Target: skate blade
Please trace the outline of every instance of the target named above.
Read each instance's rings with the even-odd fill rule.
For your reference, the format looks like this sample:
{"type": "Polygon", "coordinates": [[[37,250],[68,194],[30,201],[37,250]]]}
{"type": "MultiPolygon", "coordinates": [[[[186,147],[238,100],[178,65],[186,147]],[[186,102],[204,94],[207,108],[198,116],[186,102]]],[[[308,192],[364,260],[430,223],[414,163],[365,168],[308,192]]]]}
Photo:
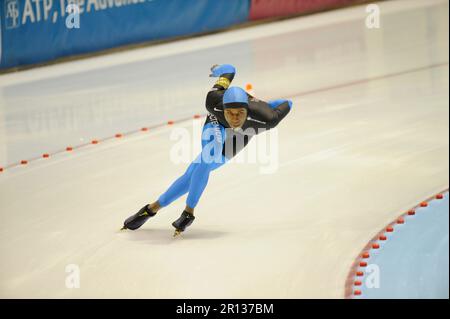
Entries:
{"type": "Polygon", "coordinates": [[[125,227],[127,226],[124,226],[119,230],[122,231],[129,229],[125,227]]]}
{"type": "Polygon", "coordinates": [[[183,232],[179,230],[175,230],[173,237],[174,237],[174,238],[178,236],[183,232]]]}

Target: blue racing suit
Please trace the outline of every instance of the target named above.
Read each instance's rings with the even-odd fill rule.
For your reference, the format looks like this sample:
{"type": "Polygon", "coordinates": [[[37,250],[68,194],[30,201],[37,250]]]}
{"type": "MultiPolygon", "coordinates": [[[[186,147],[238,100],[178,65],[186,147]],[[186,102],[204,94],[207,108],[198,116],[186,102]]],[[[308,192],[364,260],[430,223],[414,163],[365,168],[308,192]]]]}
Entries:
{"type": "Polygon", "coordinates": [[[249,94],[247,119],[240,130],[231,129],[224,116],[224,110],[222,101],[224,93],[234,78],[235,70],[232,65],[223,65],[226,73],[216,74],[219,78],[207,95],[206,106],[208,113],[202,132],[202,151],[190,165],[182,176],[178,178],[158,200],[161,207],[165,207],[184,194],[188,193],[186,204],[191,208],[195,208],[209,180],[210,173],[224,164],[232,158],[246,146],[251,138],[259,133],[274,127],[288,114],[292,106],[292,102],[288,100],[277,100],[266,102],[257,99],[249,94]]]}

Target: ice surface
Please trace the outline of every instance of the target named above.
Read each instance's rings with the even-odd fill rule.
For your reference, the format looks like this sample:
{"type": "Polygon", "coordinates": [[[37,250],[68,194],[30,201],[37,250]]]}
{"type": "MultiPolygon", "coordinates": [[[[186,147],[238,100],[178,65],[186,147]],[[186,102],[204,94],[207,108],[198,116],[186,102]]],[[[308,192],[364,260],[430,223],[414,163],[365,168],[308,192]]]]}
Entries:
{"type": "Polygon", "coordinates": [[[197,220],[181,238],[173,239],[171,222],[178,218],[184,206],[183,197],[135,232],[118,232],[124,219],[158,196],[188,166],[170,161],[171,131],[183,127],[192,130],[192,121],[81,148],[70,154],[61,154],[0,172],[0,297],[16,297],[261,298],[343,298],[346,276],[355,258],[371,237],[402,212],[428,197],[448,187],[449,133],[448,50],[448,1],[390,1],[380,3],[382,17],[380,29],[367,29],[364,24],[366,14],[363,6],[304,17],[167,44],[0,76],[0,167],[83,142],[198,113],[204,113],[205,94],[212,84],[208,75],[210,64],[232,62],[238,69],[234,85],[253,84],[257,96],[263,99],[286,97],[294,100],[293,110],[278,128],[278,168],[274,174],[260,174],[261,164],[229,163],[214,173],[196,211],[197,220]],[[80,289],[66,289],[66,267],[71,263],[80,267],[80,289]]]}

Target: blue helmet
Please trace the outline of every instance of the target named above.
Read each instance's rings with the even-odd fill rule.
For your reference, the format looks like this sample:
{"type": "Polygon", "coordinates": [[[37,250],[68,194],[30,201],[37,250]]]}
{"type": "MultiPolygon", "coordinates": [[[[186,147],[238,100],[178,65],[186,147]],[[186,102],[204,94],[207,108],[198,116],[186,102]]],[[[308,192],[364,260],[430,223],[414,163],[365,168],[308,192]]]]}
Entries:
{"type": "Polygon", "coordinates": [[[223,104],[224,108],[248,108],[248,96],[246,92],[246,91],[239,87],[229,87],[225,92],[223,98],[223,104]]]}

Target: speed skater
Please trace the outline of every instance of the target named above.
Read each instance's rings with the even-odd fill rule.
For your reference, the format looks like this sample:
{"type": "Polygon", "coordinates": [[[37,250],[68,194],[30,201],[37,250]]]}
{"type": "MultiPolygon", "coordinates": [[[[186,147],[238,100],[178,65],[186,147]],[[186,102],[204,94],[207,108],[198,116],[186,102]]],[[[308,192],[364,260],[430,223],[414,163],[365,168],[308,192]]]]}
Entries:
{"type": "Polygon", "coordinates": [[[210,173],[222,166],[230,160],[245,147],[253,136],[276,127],[292,108],[292,101],[284,99],[278,99],[267,102],[257,99],[239,87],[229,87],[236,74],[235,66],[228,64],[212,66],[210,77],[218,78],[211,90],[207,93],[206,102],[206,108],[208,112],[202,131],[202,151],[188,167],[184,174],[174,181],[166,191],[155,201],[142,207],[138,212],[125,220],[123,229],[135,230],[142,226],[148,219],[156,215],[160,209],[167,206],[180,197],[187,193],[186,207],[179,218],[171,224],[175,227],[174,237],[178,235],[191,225],[195,218],[194,211],[208,183],[210,173]]]}

